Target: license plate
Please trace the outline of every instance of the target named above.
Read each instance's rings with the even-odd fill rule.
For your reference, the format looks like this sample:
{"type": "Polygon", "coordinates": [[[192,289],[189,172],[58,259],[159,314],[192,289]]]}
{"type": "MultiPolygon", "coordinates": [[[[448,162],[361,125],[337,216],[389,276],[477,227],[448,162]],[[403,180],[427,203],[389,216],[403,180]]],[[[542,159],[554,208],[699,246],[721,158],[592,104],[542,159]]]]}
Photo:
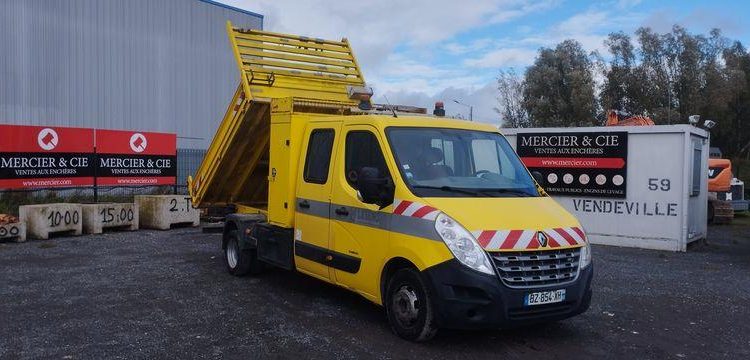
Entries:
{"type": "Polygon", "coordinates": [[[561,288],[560,290],[556,290],[539,292],[529,293],[524,296],[524,304],[527,306],[546,304],[561,302],[565,300],[566,290],[561,288]]]}

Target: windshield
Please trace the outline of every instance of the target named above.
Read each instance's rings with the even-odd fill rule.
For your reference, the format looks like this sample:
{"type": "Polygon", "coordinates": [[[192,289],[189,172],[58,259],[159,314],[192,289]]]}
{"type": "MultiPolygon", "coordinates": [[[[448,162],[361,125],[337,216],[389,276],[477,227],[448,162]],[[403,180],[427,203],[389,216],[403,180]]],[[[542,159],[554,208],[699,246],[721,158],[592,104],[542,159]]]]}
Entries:
{"type": "Polygon", "coordinates": [[[403,179],[415,195],[422,197],[514,197],[539,196],[533,180],[504,137],[497,133],[458,129],[438,128],[412,128],[392,127],[387,129],[387,136],[403,179]]]}

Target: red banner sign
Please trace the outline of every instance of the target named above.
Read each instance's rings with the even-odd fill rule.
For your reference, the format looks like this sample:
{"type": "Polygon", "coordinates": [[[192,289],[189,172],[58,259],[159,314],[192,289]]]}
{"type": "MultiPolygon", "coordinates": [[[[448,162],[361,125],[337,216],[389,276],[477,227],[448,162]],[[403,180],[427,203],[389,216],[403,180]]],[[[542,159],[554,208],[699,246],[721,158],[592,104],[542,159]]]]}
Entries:
{"type": "Polygon", "coordinates": [[[28,126],[0,125],[0,188],[27,188],[50,187],[89,186],[94,184],[94,130],[81,128],[28,126]]]}
{"type": "Polygon", "coordinates": [[[0,125],[0,189],[68,187],[100,185],[108,186],[115,185],[123,186],[132,185],[171,185],[176,183],[176,134],[111,130],[98,130],[81,128],[7,125],[0,125]]]}
{"type": "Polygon", "coordinates": [[[176,183],[176,135],[165,133],[124,131],[116,130],[96,130],[97,171],[97,184],[102,185],[171,185],[176,183]]]}

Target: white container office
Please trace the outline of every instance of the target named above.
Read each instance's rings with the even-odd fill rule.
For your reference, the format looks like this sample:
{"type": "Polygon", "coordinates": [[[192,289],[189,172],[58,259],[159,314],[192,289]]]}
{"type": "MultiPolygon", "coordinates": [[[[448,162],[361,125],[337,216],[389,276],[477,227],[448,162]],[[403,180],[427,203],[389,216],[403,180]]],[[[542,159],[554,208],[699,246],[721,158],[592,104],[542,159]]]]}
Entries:
{"type": "Polygon", "coordinates": [[[664,125],[660,126],[623,126],[599,127],[500,129],[532,171],[541,172],[545,189],[553,189],[550,193],[558,202],[577,217],[585,229],[590,243],[675,251],[686,251],[688,243],[706,238],[707,224],[707,194],[709,143],[708,131],[689,125],[664,125]],[[617,146],[621,147],[611,156],[606,154],[617,146]]]}

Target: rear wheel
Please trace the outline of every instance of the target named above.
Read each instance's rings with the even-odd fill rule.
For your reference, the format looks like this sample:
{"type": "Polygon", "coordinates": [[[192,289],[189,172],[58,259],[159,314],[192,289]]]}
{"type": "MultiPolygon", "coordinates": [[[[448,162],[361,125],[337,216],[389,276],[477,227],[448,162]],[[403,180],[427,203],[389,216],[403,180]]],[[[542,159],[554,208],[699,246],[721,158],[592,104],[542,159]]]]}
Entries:
{"type": "Polygon", "coordinates": [[[229,273],[236,276],[243,276],[247,274],[259,274],[263,269],[263,265],[257,257],[257,249],[246,250],[242,250],[239,245],[239,234],[237,230],[232,230],[227,233],[227,240],[225,252],[225,262],[229,273]]]}
{"type": "Polygon", "coordinates": [[[394,333],[407,340],[414,341],[425,341],[431,339],[437,332],[434,322],[434,317],[431,294],[425,285],[418,271],[406,267],[395,272],[389,280],[386,290],[385,306],[388,319],[394,333]]]}

